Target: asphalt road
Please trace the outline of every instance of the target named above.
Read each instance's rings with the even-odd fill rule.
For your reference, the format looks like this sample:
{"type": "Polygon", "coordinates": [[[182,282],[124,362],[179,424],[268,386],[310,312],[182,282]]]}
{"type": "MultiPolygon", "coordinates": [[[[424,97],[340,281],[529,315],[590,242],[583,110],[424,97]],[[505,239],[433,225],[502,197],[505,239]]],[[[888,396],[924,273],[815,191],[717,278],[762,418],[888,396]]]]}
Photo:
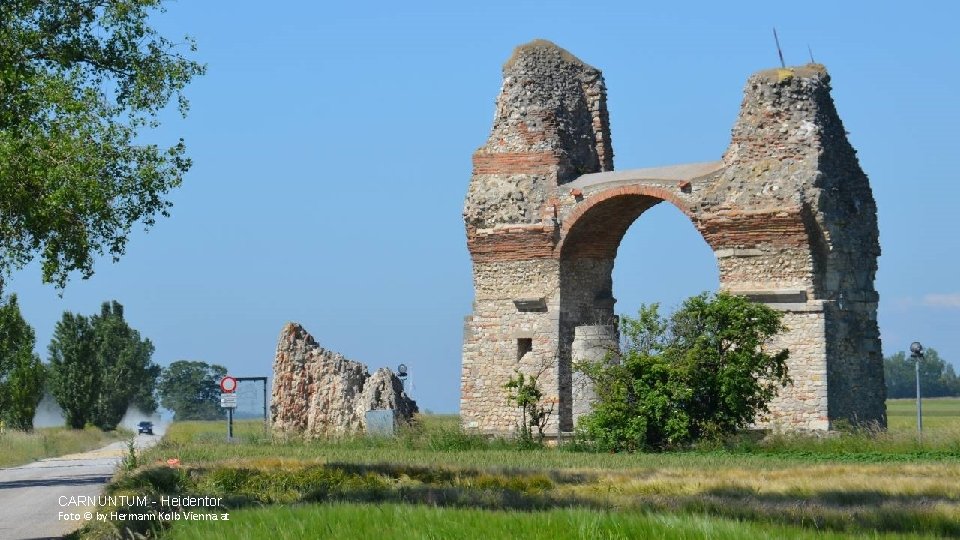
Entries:
{"type": "MultiPolygon", "coordinates": [[[[82,515],[86,508],[62,505],[69,502],[69,497],[82,495],[92,497],[100,495],[106,482],[111,478],[127,449],[126,442],[121,441],[93,451],[47,459],[14,468],[0,469],[0,540],[12,540],[58,538],[78,528],[84,521],[71,519],[60,513],[82,515]]],[[[137,448],[147,448],[159,441],[160,436],[138,435],[136,441],[137,448]]]]}

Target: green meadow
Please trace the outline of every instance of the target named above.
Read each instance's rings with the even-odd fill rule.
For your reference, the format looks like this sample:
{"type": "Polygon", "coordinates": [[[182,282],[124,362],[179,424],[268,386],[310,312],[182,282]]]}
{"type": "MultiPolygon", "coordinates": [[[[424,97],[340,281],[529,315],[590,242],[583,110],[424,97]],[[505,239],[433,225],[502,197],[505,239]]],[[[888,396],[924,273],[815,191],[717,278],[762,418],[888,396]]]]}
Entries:
{"type": "Polygon", "coordinates": [[[490,440],[460,431],[457,416],[426,416],[394,438],[357,438],[311,442],[271,437],[257,421],[237,423],[238,442],[226,442],[223,422],[174,422],[159,445],[139,457],[140,467],[118,475],[107,490],[114,494],[186,494],[221,497],[230,521],[176,522],[169,526],[145,526],[121,533],[116,524],[91,524],[81,534],[90,537],[147,532],[166,538],[661,538],[960,537],[960,399],[937,399],[924,401],[925,432],[922,442],[916,436],[914,401],[898,400],[889,402],[890,428],[884,432],[853,431],[823,436],[748,436],[681,452],[625,454],[598,454],[569,443],[547,448],[520,448],[510,441],[490,440]],[[166,460],[180,460],[171,468],[166,460]]]}
{"type": "MultiPolygon", "coordinates": [[[[934,398],[932,399],[923,399],[921,403],[923,415],[923,425],[929,434],[933,435],[960,428],[960,398],[934,398]]],[[[897,399],[887,401],[888,424],[890,432],[899,433],[914,433],[917,427],[916,414],[916,399],[897,399]]]]}

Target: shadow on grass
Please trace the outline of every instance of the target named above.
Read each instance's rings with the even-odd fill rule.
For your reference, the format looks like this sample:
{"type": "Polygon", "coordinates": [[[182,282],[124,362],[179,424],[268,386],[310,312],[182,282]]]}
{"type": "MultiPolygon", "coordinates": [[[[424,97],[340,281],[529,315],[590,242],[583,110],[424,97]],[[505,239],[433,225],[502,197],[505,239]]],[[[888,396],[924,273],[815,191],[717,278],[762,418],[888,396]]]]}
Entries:
{"type": "Polygon", "coordinates": [[[476,469],[459,469],[435,468],[412,465],[391,463],[365,464],[338,462],[332,462],[324,465],[328,468],[340,470],[348,474],[359,475],[373,474],[397,480],[410,479],[431,484],[451,484],[464,479],[471,479],[495,477],[505,477],[511,480],[507,487],[524,490],[526,481],[539,488],[549,488],[553,484],[579,485],[596,482],[599,475],[589,473],[560,470],[529,470],[505,468],[492,468],[481,471],[476,469]]]}
{"type": "Polygon", "coordinates": [[[874,490],[837,491],[822,491],[811,493],[759,493],[751,489],[731,487],[712,489],[699,496],[662,500],[653,507],[691,512],[699,512],[736,519],[793,525],[840,532],[856,532],[873,531],[889,533],[902,533],[917,532],[949,537],[960,537],[960,523],[952,513],[942,510],[945,505],[957,506],[958,499],[945,494],[941,496],[913,496],[886,493],[874,490]]]}
{"type": "Polygon", "coordinates": [[[809,504],[840,507],[851,506],[877,506],[894,504],[907,507],[915,506],[920,508],[938,504],[960,504],[960,498],[946,493],[935,495],[927,493],[921,496],[902,494],[892,494],[876,490],[831,490],[811,492],[788,491],[781,493],[760,493],[753,489],[735,486],[726,486],[706,491],[704,495],[725,499],[743,500],[748,499],[756,500],[769,504],[796,504],[797,500],[809,504]]]}

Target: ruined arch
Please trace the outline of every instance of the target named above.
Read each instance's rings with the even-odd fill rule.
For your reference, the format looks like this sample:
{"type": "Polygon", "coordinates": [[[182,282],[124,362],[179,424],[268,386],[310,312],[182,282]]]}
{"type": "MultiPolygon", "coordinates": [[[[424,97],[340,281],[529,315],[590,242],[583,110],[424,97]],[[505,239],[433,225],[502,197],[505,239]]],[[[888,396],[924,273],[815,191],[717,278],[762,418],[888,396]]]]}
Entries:
{"type": "Polygon", "coordinates": [[[681,198],[661,187],[646,185],[631,185],[603,189],[581,200],[563,220],[556,249],[560,267],[560,313],[557,360],[560,377],[558,420],[560,431],[571,431],[580,415],[587,413],[592,395],[588,381],[576,373],[573,363],[577,360],[596,360],[619,342],[619,320],[615,309],[617,300],[614,295],[613,274],[620,246],[629,228],[654,206],[665,204],[675,207],[696,227],[697,221],[693,212],[681,198]]]}
{"type": "Polygon", "coordinates": [[[771,414],[756,422],[791,429],[828,429],[836,420],[885,424],[884,393],[874,282],[879,248],[875,205],[867,178],[859,166],[829,95],[829,76],[821,65],[758,72],[750,77],[729,146],[720,161],[614,172],[604,81],[599,71],[549,42],[540,40],[518,47],[506,65],[491,136],[473,155],[473,172],[464,209],[468,248],[473,262],[475,298],[473,313],[465,319],[460,412],[466,427],[501,433],[513,430],[519,413],[507,404],[501,387],[515,370],[538,374],[542,389],[555,405],[554,433],[572,430],[578,415],[589,409],[589,395],[578,395],[570,360],[616,338],[611,274],[618,246],[628,227],[647,209],[666,200],[689,218],[716,255],[721,288],[782,310],[788,330],[769,345],[791,349],[789,365],[794,382],[771,405],[771,414]]]}
{"type": "Polygon", "coordinates": [[[595,257],[615,257],[620,242],[628,229],[645,211],[662,202],[667,202],[679,210],[697,226],[696,217],[687,204],[675,194],[660,187],[641,185],[632,185],[603,190],[575,207],[564,220],[561,227],[561,236],[557,249],[559,258],[580,256],[595,257]]]}

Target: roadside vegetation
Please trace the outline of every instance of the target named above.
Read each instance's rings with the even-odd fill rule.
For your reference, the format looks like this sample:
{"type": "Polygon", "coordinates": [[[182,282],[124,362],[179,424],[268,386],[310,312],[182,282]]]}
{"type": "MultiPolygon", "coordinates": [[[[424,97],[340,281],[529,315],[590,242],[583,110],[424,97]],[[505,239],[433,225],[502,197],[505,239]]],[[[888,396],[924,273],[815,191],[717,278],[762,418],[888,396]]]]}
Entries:
{"type": "MultiPolygon", "coordinates": [[[[111,494],[148,495],[172,494],[223,497],[230,522],[178,523],[160,535],[173,538],[213,538],[368,537],[372,526],[384,538],[411,538],[409,523],[442,538],[503,537],[505,530],[515,530],[514,537],[540,536],[542,531],[556,531],[555,536],[628,538],[652,535],[669,538],[806,537],[823,533],[833,536],[943,537],[960,535],[960,399],[942,398],[923,402],[930,414],[922,444],[917,440],[911,400],[890,401],[891,425],[889,432],[854,431],[827,436],[742,436],[674,452],[607,453],[587,450],[571,441],[556,447],[537,447],[500,439],[489,439],[461,432],[457,416],[428,415],[394,438],[350,438],[338,440],[307,441],[269,436],[260,421],[238,421],[235,432],[240,442],[226,443],[224,422],[175,422],[159,445],[141,455],[139,468],[119,475],[107,489],[111,494]],[[362,525],[374,511],[379,518],[362,525]]],[[[111,535],[115,524],[91,524],[82,534],[92,538],[111,535]]]]}
{"type": "Polygon", "coordinates": [[[11,274],[37,258],[42,280],[62,290],[70,277],[78,273],[86,279],[94,274],[94,262],[105,255],[117,261],[125,252],[131,230],[152,227],[158,218],[169,216],[169,193],[180,185],[191,164],[182,139],[162,141],[154,128],[159,127],[163,110],[174,104],[184,116],[189,106],[182,90],[206,68],[181,54],[193,44],[188,38],[165,39],[150,23],[150,16],[163,9],[162,0],[94,0],[81,2],[57,1],[0,1],[0,56],[3,60],[0,81],[4,99],[0,100],[0,255],[0,294],[11,274]]]}
{"type": "Polygon", "coordinates": [[[47,458],[88,451],[131,437],[130,433],[123,430],[105,432],[94,427],[76,430],[61,427],[36,429],[29,432],[6,430],[0,434],[0,468],[12,467],[47,458]]]}
{"type": "Polygon", "coordinates": [[[34,352],[35,336],[33,329],[22,317],[16,295],[10,295],[0,305],[0,430],[5,429],[30,430],[33,426],[33,420],[36,409],[42,397],[46,375],[46,371],[39,358],[34,352]]]}

